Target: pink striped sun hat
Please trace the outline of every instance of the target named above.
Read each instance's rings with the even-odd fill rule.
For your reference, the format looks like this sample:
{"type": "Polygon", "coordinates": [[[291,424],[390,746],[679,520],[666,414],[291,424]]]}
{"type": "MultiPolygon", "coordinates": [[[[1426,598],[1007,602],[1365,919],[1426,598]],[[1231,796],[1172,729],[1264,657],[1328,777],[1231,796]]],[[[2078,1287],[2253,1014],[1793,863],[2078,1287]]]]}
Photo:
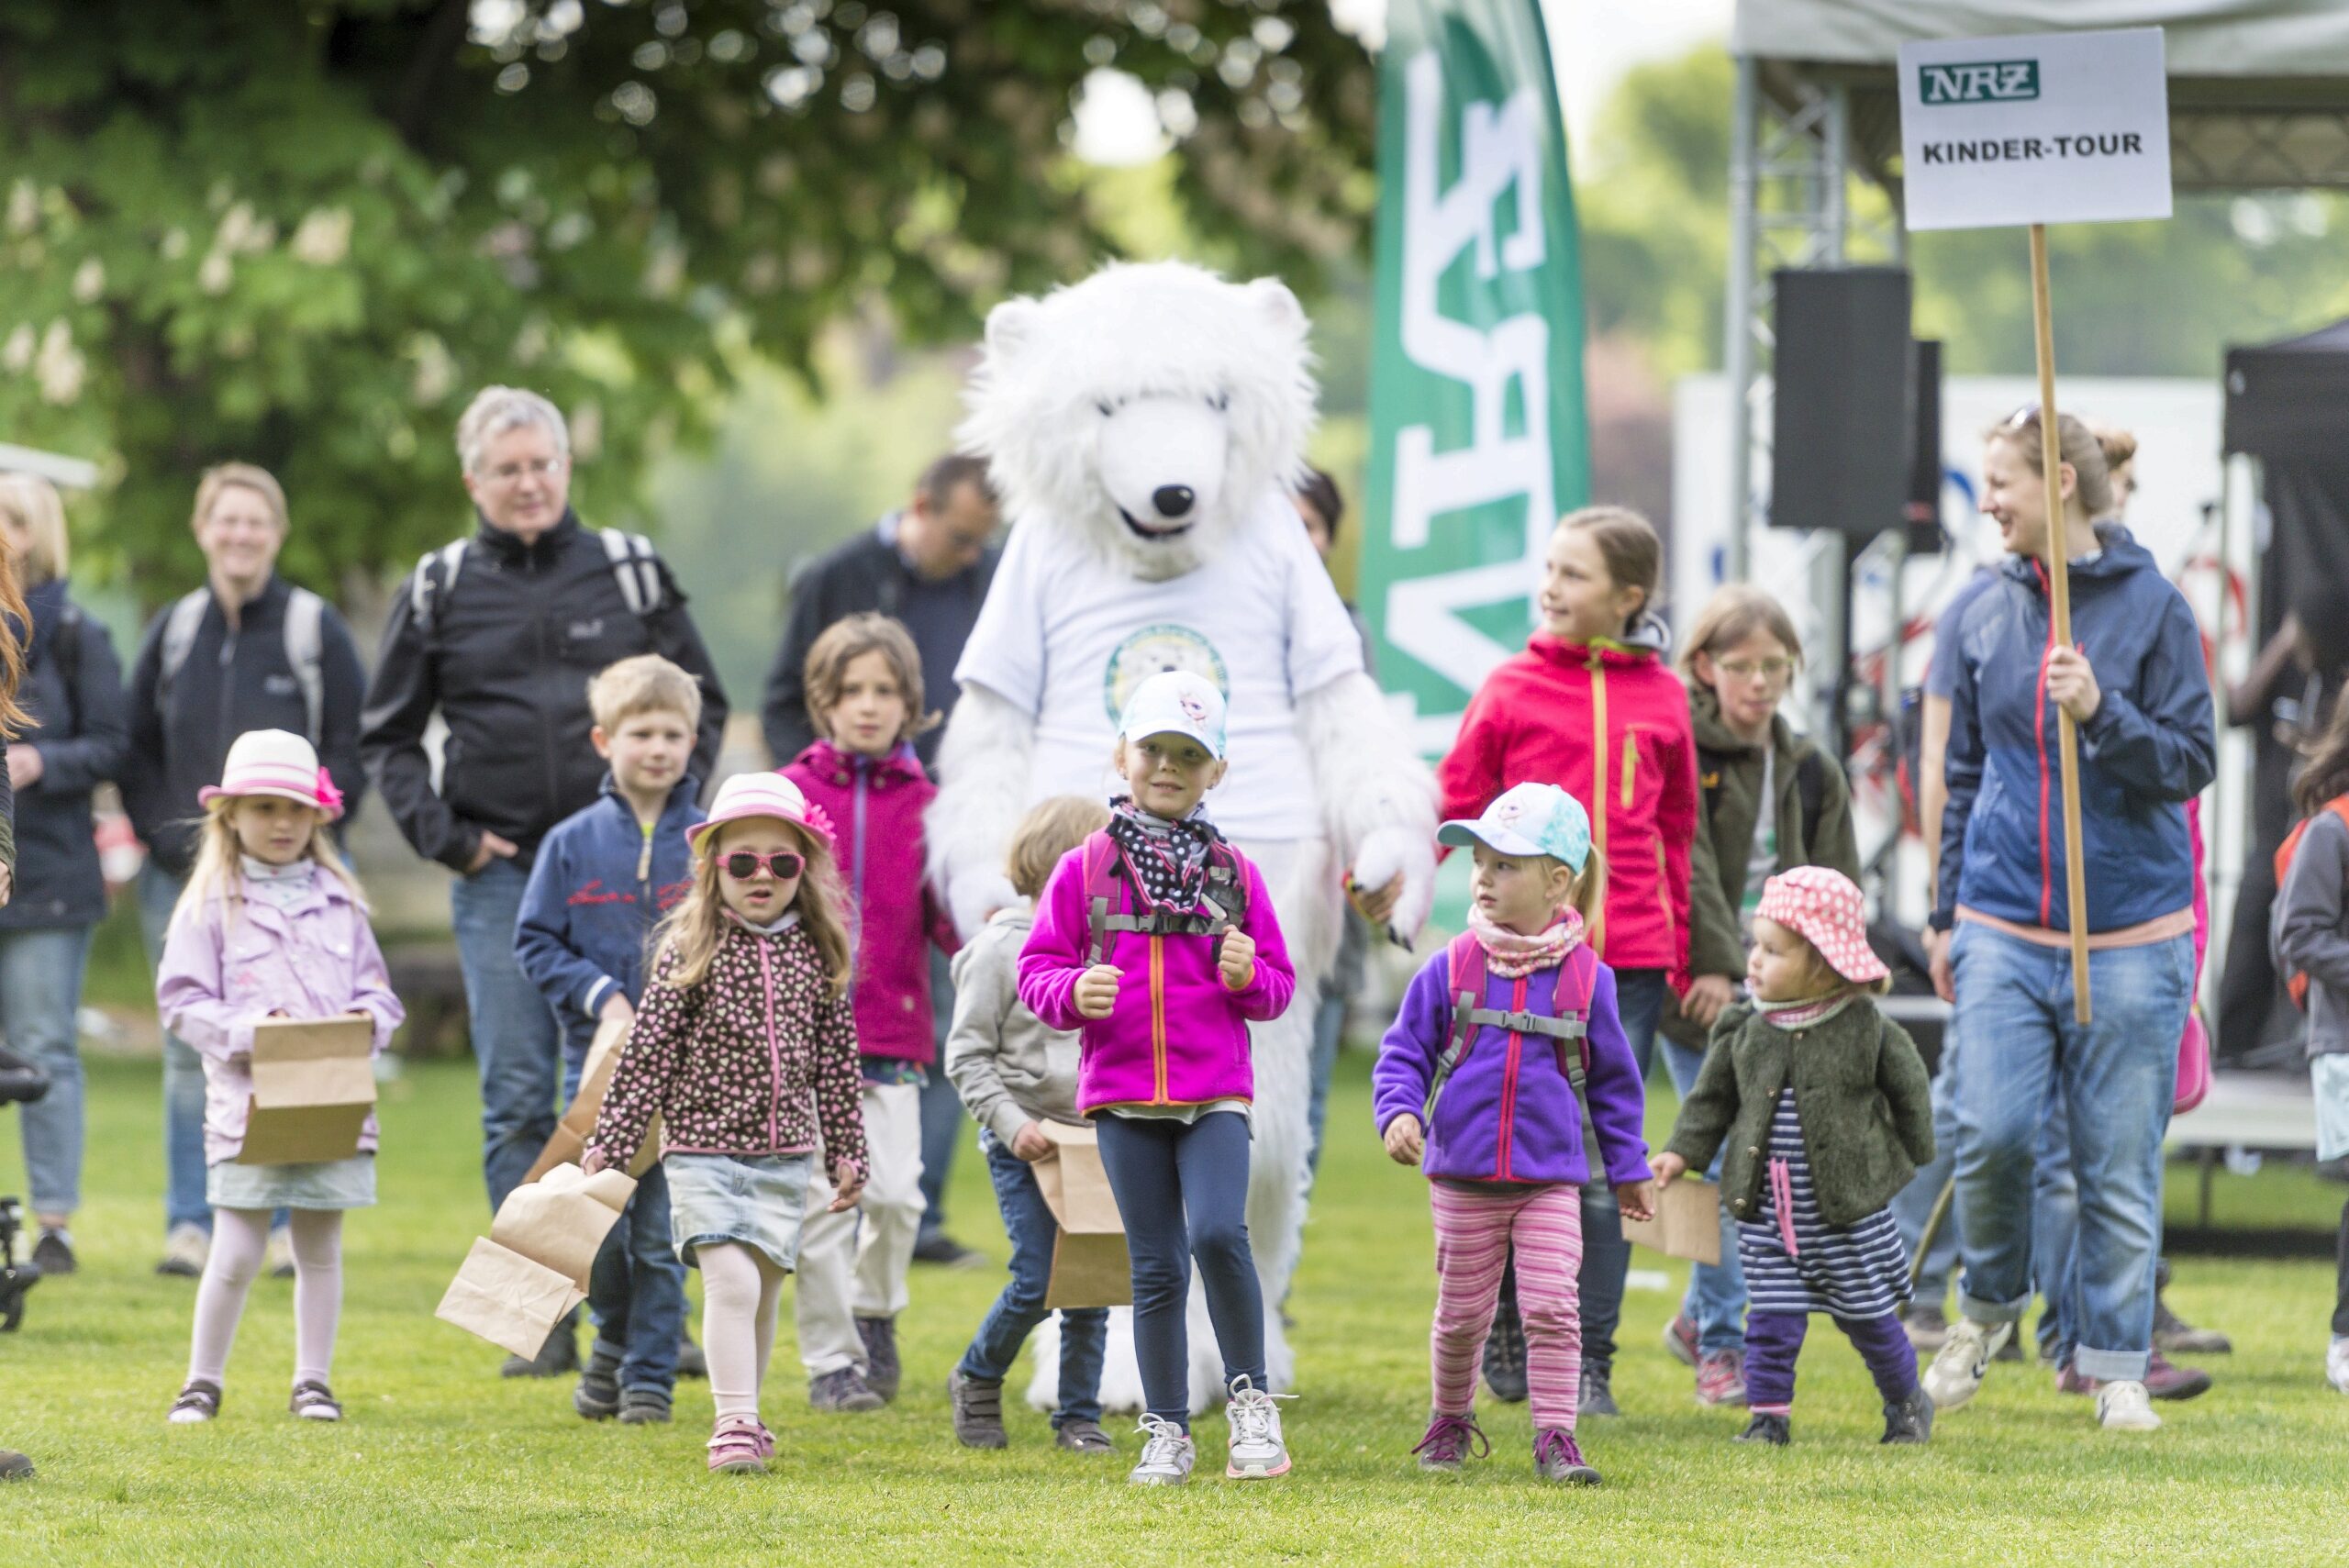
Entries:
{"type": "Polygon", "coordinates": [[[1755,914],[1793,930],[1810,942],[1838,975],[1857,985],[1883,980],[1890,972],[1872,950],[1867,939],[1864,897],[1859,887],[1842,873],[1823,866],[1800,866],[1767,878],[1755,914]]]}
{"type": "Polygon", "coordinates": [[[688,840],[695,853],[700,854],[717,830],[730,821],[762,817],[782,820],[807,831],[829,851],[834,840],[834,829],[825,811],[807,801],[795,783],[778,772],[737,774],[720,784],[706,820],[688,830],[688,840]]]}
{"type": "Polygon", "coordinates": [[[224,762],[222,784],[200,790],[199,802],[208,805],[216,799],[263,795],[279,796],[317,809],[332,821],[342,814],[344,799],[319,762],[313,745],[305,737],[277,728],[244,732],[232,743],[224,762]]]}

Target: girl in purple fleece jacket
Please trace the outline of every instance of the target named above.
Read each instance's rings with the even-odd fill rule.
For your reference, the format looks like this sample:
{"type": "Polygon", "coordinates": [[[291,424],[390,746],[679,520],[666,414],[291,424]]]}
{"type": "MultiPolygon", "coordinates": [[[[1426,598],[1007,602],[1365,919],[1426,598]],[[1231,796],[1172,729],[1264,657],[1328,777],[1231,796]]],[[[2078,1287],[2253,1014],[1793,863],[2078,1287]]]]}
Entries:
{"type": "Polygon", "coordinates": [[[1268,894],[1255,868],[1231,851],[1200,809],[1201,796],[1224,775],[1224,701],[1215,686],[1197,676],[1172,671],[1141,682],[1126,706],[1114,762],[1132,791],[1112,802],[1111,826],[1062,860],[1046,886],[1019,964],[1020,999],[1050,1028],[1082,1030],[1077,1106],[1097,1124],[1100,1156],[1125,1225],[1132,1272],[1135,1347],[1149,1407],[1140,1424],[1148,1440],[1130,1480],[1138,1485],[1183,1485],[1192,1470],[1186,1312],[1191,1259],[1197,1260],[1230,1395],[1228,1478],[1266,1478],[1286,1473],[1290,1462],[1265,1373],[1262,1295],[1245,1229],[1253,1080],[1248,1023],[1276,1018],[1290,1002],[1296,981],[1268,894]]]}
{"type": "Polygon", "coordinates": [[[1430,1176],[1436,1240],[1438,1300],[1431,1339],[1434,1411],[1418,1449],[1421,1469],[1454,1471],[1485,1438],[1474,1418],[1475,1379],[1512,1246],[1524,1325],[1536,1471],[1544,1480],[1591,1485],[1601,1478],[1580,1452],[1575,1434],[1582,1347],[1577,1280],[1582,1252],[1580,1191],[1592,1173],[1582,1133],[1586,1100],[1606,1170],[1626,1217],[1646,1219],[1653,1207],[1642,1129],[1644,1086],[1617,1011],[1615,975],[1583,941],[1586,917],[1603,899],[1604,872],[1582,806],[1556,785],[1523,783],[1499,795],[1478,820],[1445,822],[1439,840],[1475,851],[1469,932],[1431,959],[1412,982],[1374,1071],[1375,1114],[1389,1156],[1430,1176]]]}

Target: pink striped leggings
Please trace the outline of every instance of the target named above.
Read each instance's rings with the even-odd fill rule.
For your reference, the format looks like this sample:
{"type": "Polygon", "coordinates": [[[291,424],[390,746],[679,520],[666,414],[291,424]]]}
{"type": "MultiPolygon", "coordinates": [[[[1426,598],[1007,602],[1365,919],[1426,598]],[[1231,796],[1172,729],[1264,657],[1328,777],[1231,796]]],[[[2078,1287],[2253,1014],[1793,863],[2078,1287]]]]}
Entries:
{"type": "Polygon", "coordinates": [[[1433,1405],[1439,1414],[1470,1414],[1483,1347],[1493,1320],[1504,1268],[1514,1245],[1520,1307],[1526,1337],[1531,1414],[1535,1430],[1575,1428],[1582,1351],[1577,1279],[1582,1255],[1580,1189],[1569,1184],[1549,1184],[1518,1191],[1493,1191],[1439,1180],[1431,1182],[1437,1257],[1438,1298],[1431,1337],[1433,1405]]]}

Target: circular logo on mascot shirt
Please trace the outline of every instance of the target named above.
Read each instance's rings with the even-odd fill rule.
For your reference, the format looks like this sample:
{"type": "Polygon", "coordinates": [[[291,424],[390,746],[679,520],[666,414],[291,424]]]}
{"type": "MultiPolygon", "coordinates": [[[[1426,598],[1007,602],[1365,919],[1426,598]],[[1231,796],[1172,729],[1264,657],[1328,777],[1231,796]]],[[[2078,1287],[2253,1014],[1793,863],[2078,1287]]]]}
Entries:
{"type": "Polygon", "coordinates": [[[1162,622],[1141,628],[1121,640],[1111,651],[1105,666],[1103,695],[1111,725],[1119,723],[1134,689],[1148,677],[1171,671],[1188,672],[1212,683],[1228,704],[1231,691],[1223,658],[1205,637],[1188,627],[1162,622]]]}

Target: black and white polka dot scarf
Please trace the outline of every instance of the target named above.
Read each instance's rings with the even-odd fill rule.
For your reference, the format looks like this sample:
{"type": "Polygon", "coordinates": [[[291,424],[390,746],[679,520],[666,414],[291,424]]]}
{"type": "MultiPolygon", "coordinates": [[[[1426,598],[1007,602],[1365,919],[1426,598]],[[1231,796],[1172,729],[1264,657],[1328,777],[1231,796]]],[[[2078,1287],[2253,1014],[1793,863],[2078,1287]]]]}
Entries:
{"type": "Polygon", "coordinates": [[[1113,798],[1108,833],[1119,848],[1142,896],[1151,906],[1186,913],[1198,909],[1204,894],[1208,851],[1221,838],[1200,806],[1183,820],[1171,822],[1141,810],[1128,796],[1113,798]]]}

